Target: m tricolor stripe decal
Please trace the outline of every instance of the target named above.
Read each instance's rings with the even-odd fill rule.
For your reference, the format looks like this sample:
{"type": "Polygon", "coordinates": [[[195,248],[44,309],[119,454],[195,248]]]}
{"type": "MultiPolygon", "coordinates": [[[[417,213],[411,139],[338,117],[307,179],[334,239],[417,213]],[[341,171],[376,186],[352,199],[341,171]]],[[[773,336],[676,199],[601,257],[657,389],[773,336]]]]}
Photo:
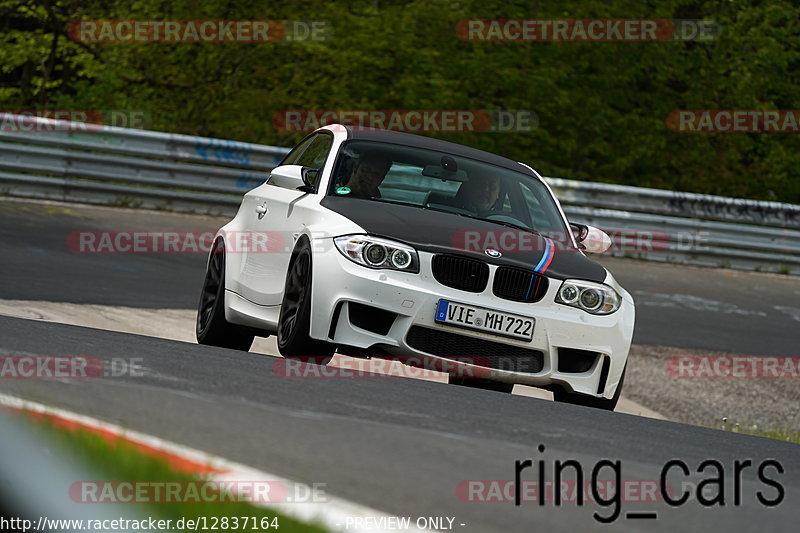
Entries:
{"type": "Polygon", "coordinates": [[[534,269],[535,272],[540,273],[544,273],[549,267],[552,261],[553,257],[555,253],[555,247],[553,242],[550,238],[545,238],[545,250],[542,257],[539,262],[534,269]]]}

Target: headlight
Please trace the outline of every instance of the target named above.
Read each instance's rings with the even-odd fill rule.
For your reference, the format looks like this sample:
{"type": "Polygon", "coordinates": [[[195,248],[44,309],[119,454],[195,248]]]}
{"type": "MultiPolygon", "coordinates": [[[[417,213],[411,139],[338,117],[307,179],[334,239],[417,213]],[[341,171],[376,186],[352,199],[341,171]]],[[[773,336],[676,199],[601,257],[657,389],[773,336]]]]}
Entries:
{"type": "Polygon", "coordinates": [[[620,307],[621,299],[615,290],[607,285],[585,281],[573,280],[568,280],[563,283],[558,292],[556,298],[556,302],[581,309],[589,313],[597,315],[605,315],[613,313],[620,307]]]}
{"type": "Polygon", "coordinates": [[[395,249],[392,253],[390,257],[390,262],[395,268],[400,269],[404,269],[408,268],[411,264],[413,259],[411,253],[404,249],[395,249]]]}
{"type": "Polygon", "coordinates": [[[387,252],[386,247],[381,244],[371,243],[364,246],[364,257],[371,266],[380,266],[385,263],[387,256],[387,252]]]}
{"type": "Polygon", "coordinates": [[[417,251],[404,244],[376,237],[365,235],[348,235],[334,238],[337,249],[346,257],[356,263],[370,268],[385,269],[390,269],[415,273],[419,273],[419,261],[417,251]]]}

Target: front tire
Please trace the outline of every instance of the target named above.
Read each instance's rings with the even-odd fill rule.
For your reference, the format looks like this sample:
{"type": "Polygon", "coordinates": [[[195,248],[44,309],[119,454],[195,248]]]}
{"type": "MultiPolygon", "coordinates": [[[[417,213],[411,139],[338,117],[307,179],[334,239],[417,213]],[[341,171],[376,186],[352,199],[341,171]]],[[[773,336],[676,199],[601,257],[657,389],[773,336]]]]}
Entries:
{"type": "Polygon", "coordinates": [[[309,335],[311,311],[312,256],[310,246],[307,240],[303,238],[292,257],[287,273],[283,299],[280,311],[277,338],[277,342],[280,353],[286,358],[292,358],[325,366],[331,360],[335,347],[328,343],[312,339],[309,335]]]}
{"type": "Polygon", "coordinates": [[[224,300],[225,296],[225,252],[224,243],[221,239],[216,241],[209,258],[204,282],[198,307],[196,326],[196,336],[198,344],[215,346],[245,351],[249,351],[254,339],[254,334],[249,328],[229,323],[225,318],[224,300]]]}

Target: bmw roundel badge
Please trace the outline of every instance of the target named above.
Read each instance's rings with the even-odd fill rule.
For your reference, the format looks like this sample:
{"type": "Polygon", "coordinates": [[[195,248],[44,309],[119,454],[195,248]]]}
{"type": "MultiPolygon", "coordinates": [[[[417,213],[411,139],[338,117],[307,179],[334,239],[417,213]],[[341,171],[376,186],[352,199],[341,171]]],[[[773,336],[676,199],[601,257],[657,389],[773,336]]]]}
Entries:
{"type": "Polygon", "coordinates": [[[494,258],[498,258],[502,256],[502,253],[492,248],[488,248],[483,252],[488,256],[494,258]]]}

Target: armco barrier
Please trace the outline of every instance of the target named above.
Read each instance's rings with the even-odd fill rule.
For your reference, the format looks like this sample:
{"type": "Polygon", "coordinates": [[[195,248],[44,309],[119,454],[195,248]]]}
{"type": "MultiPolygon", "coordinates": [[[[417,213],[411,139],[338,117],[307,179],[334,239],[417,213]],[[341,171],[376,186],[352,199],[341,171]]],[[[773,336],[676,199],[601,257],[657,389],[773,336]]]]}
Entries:
{"type": "Polygon", "coordinates": [[[272,168],[285,156],[289,149],[224,140],[158,132],[93,125],[81,126],[76,123],[31,117],[0,115],[0,193],[27,197],[217,214],[233,214],[243,192],[263,182],[272,168]]]}
{"type": "MultiPolygon", "coordinates": [[[[234,214],[244,192],[263,182],[287,152],[287,148],[159,132],[90,125],[26,116],[0,114],[0,194],[25,197],[226,215],[234,214]]],[[[650,260],[800,274],[800,205],[758,201],[546,177],[571,220],[591,224],[609,231],[651,234],[662,240],[651,250],[645,245],[613,253],[650,260]]]]}

